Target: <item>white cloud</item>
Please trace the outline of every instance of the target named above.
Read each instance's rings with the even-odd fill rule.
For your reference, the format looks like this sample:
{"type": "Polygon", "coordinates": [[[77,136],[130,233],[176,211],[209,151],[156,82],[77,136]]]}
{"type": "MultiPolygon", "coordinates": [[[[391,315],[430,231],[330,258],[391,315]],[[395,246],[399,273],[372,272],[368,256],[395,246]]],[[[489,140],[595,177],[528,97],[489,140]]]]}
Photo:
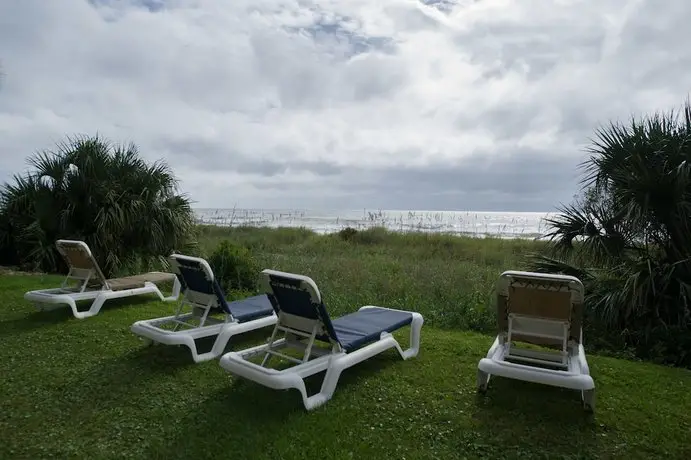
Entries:
{"type": "Polygon", "coordinates": [[[73,134],[101,134],[115,141],[135,141],[148,159],[165,158],[181,178],[183,188],[202,206],[332,207],[341,208],[369,207],[545,210],[560,201],[569,200],[577,186],[575,165],[583,159],[583,148],[597,126],[612,119],[679,106],[691,88],[686,71],[691,60],[686,23],[691,14],[688,0],[598,0],[455,0],[321,0],[90,0],[10,0],[0,3],[0,61],[6,74],[0,92],[0,181],[25,168],[25,157],[73,134]]]}

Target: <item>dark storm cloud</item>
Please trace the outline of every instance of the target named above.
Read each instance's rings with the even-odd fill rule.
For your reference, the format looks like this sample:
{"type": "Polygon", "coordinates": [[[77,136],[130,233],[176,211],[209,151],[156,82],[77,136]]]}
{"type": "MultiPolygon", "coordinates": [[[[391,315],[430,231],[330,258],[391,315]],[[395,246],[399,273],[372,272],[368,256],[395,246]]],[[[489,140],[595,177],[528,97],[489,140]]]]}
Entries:
{"type": "Polygon", "coordinates": [[[168,152],[169,158],[185,156],[185,164],[194,169],[209,170],[215,169],[231,172],[269,177],[278,176],[295,172],[309,172],[319,176],[330,176],[337,175],[343,172],[343,168],[332,162],[324,161],[308,161],[293,158],[295,153],[285,148],[279,148],[272,151],[273,155],[269,157],[261,155],[252,156],[251,154],[244,153],[218,142],[191,139],[193,140],[176,141],[162,140],[153,147],[157,150],[168,152]]]}
{"type": "Polygon", "coordinates": [[[565,183],[572,183],[578,173],[576,169],[577,161],[550,156],[543,153],[527,151],[515,151],[505,158],[494,158],[489,160],[480,156],[469,158],[455,165],[433,165],[425,167],[390,167],[385,169],[363,170],[348,170],[343,173],[353,178],[355,187],[363,189],[368,186],[373,191],[391,192],[403,190],[421,194],[431,194],[483,192],[517,195],[553,194],[561,189],[565,183]]]}
{"type": "Polygon", "coordinates": [[[564,158],[533,151],[515,151],[505,158],[488,159],[478,155],[454,165],[434,165],[423,167],[398,167],[370,170],[351,169],[343,172],[341,186],[355,196],[359,196],[362,202],[378,203],[379,208],[480,210],[491,211],[549,211],[560,202],[569,201],[572,197],[575,189],[581,171],[577,167],[582,158],[576,156],[564,158]]]}
{"type": "Polygon", "coordinates": [[[278,180],[264,181],[271,177],[307,172],[320,176],[311,187],[317,191],[323,187],[338,188],[349,208],[370,207],[374,206],[384,209],[443,209],[501,211],[548,211],[561,202],[567,202],[572,198],[582,171],[577,167],[584,157],[576,155],[566,158],[541,152],[524,150],[509,153],[505,158],[494,158],[490,156],[476,155],[454,165],[438,165],[376,168],[342,167],[326,162],[252,162],[245,158],[229,166],[235,172],[257,174],[255,181],[256,186],[267,191],[273,190],[289,196],[303,187],[278,180]]]}

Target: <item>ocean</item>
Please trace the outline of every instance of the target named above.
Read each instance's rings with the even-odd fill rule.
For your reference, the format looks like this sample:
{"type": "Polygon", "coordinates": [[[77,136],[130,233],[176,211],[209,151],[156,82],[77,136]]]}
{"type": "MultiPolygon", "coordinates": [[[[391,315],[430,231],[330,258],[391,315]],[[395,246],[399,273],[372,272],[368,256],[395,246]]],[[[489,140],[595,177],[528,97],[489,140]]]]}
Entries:
{"type": "Polygon", "coordinates": [[[281,209],[195,209],[198,222],[203,224],[221,226],[292,227],[304,227],[323,234],[337,232],[347,227],[361,230],[373,227],[382,227],[399,232],[408,232],[412,231],[442,233],[462,236],[536,239],[543,236],[549,230],[544,220],[553,214],[545,212],[485,212],[467,211],[365,210],[323,211],[281,209]]]}

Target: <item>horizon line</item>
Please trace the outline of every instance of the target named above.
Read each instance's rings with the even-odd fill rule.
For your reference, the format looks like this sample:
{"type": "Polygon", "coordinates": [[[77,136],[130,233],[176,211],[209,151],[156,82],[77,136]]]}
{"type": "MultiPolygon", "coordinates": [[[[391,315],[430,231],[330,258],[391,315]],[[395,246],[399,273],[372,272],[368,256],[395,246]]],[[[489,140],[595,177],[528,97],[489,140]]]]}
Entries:
{"type": "Polygon", "coordinates": [[[249,210],[272,211],[314,211],[323,212],[327,211],[342,212],[358,212],[362,211],[379,212],[391,211],[396,212],[446,212],[485,213],[528,213],[543,214],[558,213],[558,210],[544,211],[522,211],[508,210],[498,211],[476,210],[466,209],[462,210],[454,209],[439,209],[435,210],[415,209],[397,209],[393,208],[389,209],[383,208],[332,208],[328,209],[320,208],[281,207],[192,207],[193,210],[249,210]]]}

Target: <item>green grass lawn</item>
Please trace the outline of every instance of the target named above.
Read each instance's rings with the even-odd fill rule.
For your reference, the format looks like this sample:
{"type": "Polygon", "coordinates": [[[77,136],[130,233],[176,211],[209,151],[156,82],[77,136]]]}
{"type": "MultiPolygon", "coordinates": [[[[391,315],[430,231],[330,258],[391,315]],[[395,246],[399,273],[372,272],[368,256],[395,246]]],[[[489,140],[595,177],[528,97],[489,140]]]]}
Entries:
{"type": "MultiPolygon", "coordinates": [[[[298,391],[277,392],[230,376],[214,361],[194,365],[187,348],[158,346],[147,348],[128,329],[135,320],[170,314],[173,306],[146,298],[110,301],[97,317],[75,320],[68,309],[40,313],[21,298],[26,290],[55,286],[59,276],[0,274],[0,291],[4,305],[0,328],[0,458],[237,458],[241,459],[384,458],[691,458],[688,436],[691,431],[691,375],[689,371],[589,354],[590,369],[597,386],[597,407],[594,416],[582,411],[578,392],[498,378],[493,379],[486,397],[475,394],[476,365],[492,343],[492,336],[459,330],[466,327],[490,327],[491,313],[486,307],[494,280],[505,269],[519,267],[521,254],[534,249],[534,243],[398,236],[370,232],[354,243],[298,231],[240,231],[207,230],[201,245],[205,252],[226,235],[252,246],[263,267],[302,272],[316,279],[334,316],[354,310],[361,304],[377,304],[420,310],[426,317],[419,356],[404,362],[393,349],[344,372],[333,399],[313,412],[305,412],[298,391]]],[[[269,328],[232,341],[228,349],[251,346],[267,337],[269,328]]]]}

